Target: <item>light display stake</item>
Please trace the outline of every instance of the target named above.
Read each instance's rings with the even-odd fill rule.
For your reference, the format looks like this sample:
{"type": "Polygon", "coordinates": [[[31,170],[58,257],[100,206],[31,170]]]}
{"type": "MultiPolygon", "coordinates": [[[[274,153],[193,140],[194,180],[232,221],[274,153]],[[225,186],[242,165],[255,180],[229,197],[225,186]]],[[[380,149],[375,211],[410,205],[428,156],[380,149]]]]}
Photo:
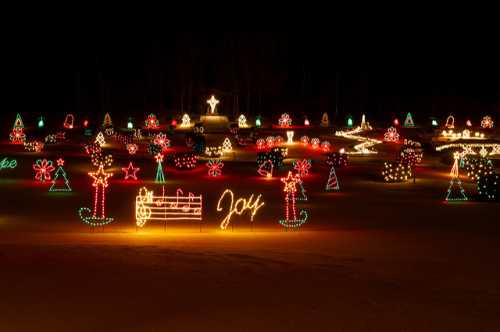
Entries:
{"type": "Polygon", "coordinates": [[[138,180],[137,176],[137,172],[141,169],[138,167],[134,167],[132,162],[129,162],[129,163],[128,167],[121,168],[123,169],[121,170],[125,173],[124,180],[132,179],[133,180],[138,180]]]}
{"type": "Polygon", "coordinates": [[[161,153],[158,153],[155,157],[155,159],[157,163],[157,167],[155,181],[157,183],[161,183],[159,184],[165,183],[164,173],[162,168],[163,156],[161,153]]]}
{"type": "Polygon", "coordinates": [[[329,176],[327,182],[325,189],[325,191],[339,191],[340,189],[339,182],[335,171],[335,167],[333,165],[330,170],[329,176]]]}
{"type": "Polygon", "coordinates": [[[102,132],[99,132],[97,136],[96,135],[95,143],[99,144],[99,146],[103,146],[106,142],[105,143],[105,138],[102,132]]]}
{"type": "Polygon", "coordinates": [[[301,160],[297,160],[293,162],[294,171],[295,170],[296,170],[299,176],[302,178],[308,175],[311,167],[311,160],[305,159],[301,160]]]}
{"type": "Polygon", "coordinates": [[[224,210],[222,206],[221,206],[223,201],[226,196],[230,198],[229,202],[230,202],[227,214],[225,218],[221,221],[220,228],[224,230],[226,229],[230,223],[233,214],[242,215],[246,210],[250,211],[250,221],[253,222],[254,217],[260,208],[266,204],[260,201],[262,195],[260,193],[257,197],[253,202],[254,194],[250,195],[248,199],[240,198],[234,202],[234,194],[230,189],[226,189],[223,193],[219,199],[217,206],[217,211],[220,212],[224,210]]]}
{"type": "Polygon", "coordinates": [[[399,133],[397,133],[397,131],[395,127],[389,127],[387,131],[384,135],[384,141],[389,142],[395,142],[399,141],[399,133]]]}
{"type": "Polygon", "coordinates": [[[404,123],[404,127],[411,128],[415,127],[415,126],[412,116],[410,112],[408,112],[404,123]]]}
{"type": "Polygon", "coordinates": [[[45,182],[47,180],[51,180],[51,174],[55,169],[51,160],[43,159],[38,159],[33,165],[33,169],[35,172],[35,180],[37,180],[41,182],[45,182]]]}
{"type": "Polygon", "coordinates": [[[181,122],[182,120],[180,127],[185,128],[190,127],[191,125],[191,121],[189,116],[186,112],[182,117],[181,122]]]}
{"type": "Polygon", "coordinates": [[[273,175],[274,166],[272,161],[270,160],[266,160],[260,164],[257,171],[259,175],[264,176],[268,178],[271,178],[273,175]]]}
{"type": "Polygon", "coordinates": [[[278,121],[280,127],[290,127],[292,123],[292,120],[288,113],[283,113],[278,121]]]}
{"type": "Polygon", "coordinates": [[[108,128],[113,126],[111,118],[109,113],[106,113],[104,117],[103,124],[103,128],[108,128]]]}
{"type": "Polygon", "coordinates": [[[299,175],[293,176],[290,170],[286,178],[281,178],[281,182],[285,183],[284,184],[285,200],[285,218],[278,221],[283,226],[287,228],[294,228],[299,227],[305,223],[308,217],[306,210],[300,210],[299,217],[297,215],[296,203],[296,199],[297,185],[300,180],[299,175]]]}
{"type": "Polygon", "coordinates": [[[222,143],[222,148],[224,153],[227,153],[232,151],[232,147],[230,139],[227,136],[222,143]]]}
{"type": "Polygon", "coordinates": [[[10,160],[6,157],[4,157],[0,162],[0,170],[9,169],[13,169],[17,167],[17,161],[14,159],[10,160]]]}
{"type": "Polygon", "coordinates": [[[24,132],[24,125],[20,114],[18,113],[16,116],[16,118],[13,126],[12,131],[9,136],[10,140],[13,144],[23,144],[26,139],[26,135],[24,132]]]}
{"type": "Polygon", "coordinates": [[[74,127],[74,115],[72,114],[67,114],[64,121],[63,126],[66,129],[73,129],[74,127]]]}
{"type": "Polygon", "coordinates": [[[190,191],[186,197],[181,188],[177,189],[176,196],[165,196],[165,190],[163,187],[163,192],[161,196],[154,196],[153,191],[148,191],[147,188],[143,187],[136,198],[136,224],[138,227],[142,227],[149,221],[153,220],[166,222],[171,221],[202,221],[202,195],[196,196],[192,193],[190,191]]]}
{"type": "Polygon", "coordinates": [[[212,95],[211,98],[206,101],[207,103],[210,107],[210,114],[213,115],[218,113],[214,110],[216,110],[216,106],[219,104],[219,100],[216,99],[214,95],[212,95]]]}
{"type": "Polygon", "coordinates": [[[454,127],[454,121],[455,121],[453,116],[451,115],[450,114],[446,120],[445,127],[445,128],[449,129],[453,129],[454,127]]]}
{"type": "Polygon", "coordinates": [[[329,118],[327,113],[325,113],[327,112],[323,113],[322,118],[320,124],[321,127],[329,127],[330,123],[329,122],[329,118]]]}
{"type": "Polygon", "coordinates": [[[219,159],[210,159],[207,163],[208,171],[208,175],[213,177],[217,177],[221,175],[222,173],[222,168],[224,167],[224,163],[219,159]]]}
{"type": "Polygon", "coordinates": [[[294,131],[286,131],[287,139],[287,144],[293,144],[294,131]]]}
{"type": "Polygon", "coordinates": [[[53,178],[51,187],[49,188],[49,192],[68,192],[72,191],[71,187],[70,186],[69,181],[63,167],[64,165],[64,160],[60,157],[56,162],[58,166],[53,178]],[[60,176],[62,176],[65,184],[61,184],[62,181],[58,181],[58,180],[60,176]]]}
{"type": "Polygon", "coordinates": [[[45,125],[44,120],[42,116],[40,116],[38,122],[38,128],[44,128],[45,125]]]}
{"type": "Polygon", "coordinates": [[[460,180],[458,170],[459,170],[458,165],[458,160],[460,157],[460,153],[455,151],[454,156],[454,163],[451,170],[450,174],[452,178],[450,182],[450,185],[447,192],[446,201],[462,201],[467,200],[465,193],[460,180]]]}
{"type": "Polygon", "coordinates": [[[247,122],[247,120],[244,114],[241,114],[238,119],[238,127],[241,128],[246,128],[248,127],[247,122]]]}
{"type": "Polygon", "coordinates": [[[105,216],[105,191],[108,186],[108,180],[114,173],[106,173],[104,170],[104,166],[101,164],[96,172],[90,172],[87,174],[95,180],[92,185],[95,189],[94,194],[94,200],[93,209],[85,207],[80,208],[78,211],[81,220],[86,224],[93,227],[103,226],[112,222],[113,218],[105,216]]]}
{"type": "Polygon", "coordinates": [[[494,123],[491,117],[489,116],[484,116],[482,119],[481,123],[481,127],[484,128],[489,129],[493,128],[494,123]]]}
{"type": "Polygon", "coordinates": [[[151,115],[150,113],[145,121],[145,127],[148,129],[158,129],[159,127],[159,122],[155,114],[151,113],[151,115]]]}

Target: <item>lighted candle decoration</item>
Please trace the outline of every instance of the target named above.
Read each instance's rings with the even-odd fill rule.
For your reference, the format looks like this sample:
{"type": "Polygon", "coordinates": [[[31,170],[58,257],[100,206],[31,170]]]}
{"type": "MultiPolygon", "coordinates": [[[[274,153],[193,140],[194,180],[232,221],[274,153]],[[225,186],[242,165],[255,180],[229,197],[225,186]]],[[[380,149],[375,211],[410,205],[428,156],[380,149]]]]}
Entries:
{"type": "Polygon", "coordinates": [[[191,120],[188,114],[186,113],[182,116],[181,123],[180,127],[182,128],[186,128],[191,126],[191,120]]]}
{"type": "Polygon", "coordinates": [[[216,106],[219,104],[219,100],[216,99],[214,95],[213,95],[206,101],[210,108],[210,114],[212,115],[217,114],[216,110],[216,106]]]}
{"type": "Polygon", "coordinates": [[[51,180],[51,174],[55,169],[51,160],[43,159],[39,159],[32,165],[33,169],[35,172],[35,180],[37,180],[41,182],[45,182],[47,180],[51,180]]]}
{"type": "Polygon", "coordinates": [[[288,131],[286,132],[287,138],[287,144],[293,144],[294,131],[288,131]]]}
{"type": "Polygon", "coordinates": [[[240,198],[234,201],[234,193],[230,189],[226,189],[222,194],[219,199],[217,206],[217,211],[220,212],[225,211],[222,204],[227,196],[229,199],[229,204],[225,218],[221,221],[220,228],[226,230],[231,221],[231,219],[234,214],[238,215],[242,215],[246,211],[250,211],[250,221],[253,223],[254,217],[260,208],[266,204],[260,200],[263,195],[259,194],[254,201],[254,194],[252,194],[247,198],[240,198]]]}
{"type": "Polygon", "coordinates": [[[138,167],[134,167],[132,162],[130,160],[128,167],[123,167],[122,170],[125,174],[124,176],[124,180],[128,180],[130,179],[134,180],[138,180],[137,176],[137,172],[141,169],[138,167]]]}
{"type": "Polygon", "coordinates": [[[296,200],[297,186],[301,178],[298,175],[294,176],[291,171],[289,171],[287,177],[281,178],[281,183],[282,181],[284,185],[285,201],[285,218],[278,221],[283,226],[287,228],[295,228],[299,227],[304,224],[307,220],[308,216],[306,210],[300,210],[299,214],[297,214],[296,200]]]}
{"type": "Polygon", "coordinates": [[[288,113],[283,113],[279,119],[278,122],[280,127],[290,127],[292,123],[292,120],[288,113]]]}
{"type": "MultiPolygon", "coordinates": [[[[136,198],[135,210],[136,214],[136,225],[143,228],[148,221],[160,221],[165,222],[165,226],[168,221],[197,221],[202,222],[202,195],[194,195],[190,191],[186,197],[179,187],[176,192],[176,196],[166,196],[164,186],[162,196],[155,196],[153,192],[144,187],[139,190],[139,194],[136,198]]],[[[201,223],[200,230],[201,232],[201,223]]]]}
{"type": "Polygon", "coordinates": [[[447,192],[446,201],[462,201],[467,200],[464,189],[463,188],[461,182],[459,178],[459,173],[458,160],[460,157],[460,153],[455,151],[454,156],[454,163],[451,170],[450,174],[451,178],[450,185],[447,192]]]}
{"type": "Polygon", "coordinates": [[[51,187],[49,188],[49,192],[67,192],[72,191],[69,181],[63,167],[65,162],[62,158],[59,158],[56,162],[58,166],[53,178],[51,187]],[[60,177],[62,176],[62,182],[60,178],[60,177]]]}
{"type": "Polygon", "coordinates": [[[397,133],[397,131],[395,127],[389,127],[387,131],[384,135],[384,141],[389,142],[395,142],[399,141],[399,133],[397,133]]]}
{"type": "Polygon", "coordinates": [[[207,163],[208,171],[208,175],[212,177],[217,177],[221,175],[222,173],[222,168],[224,167],[224,163],[219,159],[210,159],[207,163]]]}
{"type": "Polygon", "coordinates": [[[490,129],[493,128],[494,123],[491,117],[489,116],[484,116],[482,119],[481,123],[481,127],[486,129],[490,129]]]}
{"type": "Polygon", "coordinates": [[[106,217],[105,212],[105,192],[108,185],[108,179],[114,174],[105,172],[103,164],[100,164],[96,172],[89,172],[88,175],[95,180],[92,185],[95,189],[94,194],[94,200],[93,209],[85,207],[80,208],[78,211],[80,219],[86,224],[93,227],[103,226],[112,222],[114,219],[110,217],[106,217]]]}
{"type": "Polygon", "coordinates": [[[74,127],[74,115],[72,114],[67,114],[64,121],[63,126],[64,128],[69,129],[73,129],[74,127]]]}
{"type": "Polygon", "coordinates": [[[23,121],[19,112],[16,116],[16,118],[13,126],[12,131],[9,136],[11,143],[16,144],[23,144],[26,139],[26,135],[24,132],[24,126],[23,121]]]}

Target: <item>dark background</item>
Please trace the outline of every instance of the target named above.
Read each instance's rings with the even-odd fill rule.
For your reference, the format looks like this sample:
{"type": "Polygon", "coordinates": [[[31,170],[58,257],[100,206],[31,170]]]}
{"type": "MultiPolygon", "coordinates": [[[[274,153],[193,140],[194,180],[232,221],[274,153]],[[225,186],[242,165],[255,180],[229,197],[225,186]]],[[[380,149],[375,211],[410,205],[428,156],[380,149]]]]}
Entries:
{"type": "Polygon", "coordinates": [[[296,116],[308,115],[311,120],[319,121],[322,112],[328,112],[332,119],[340,121],[349,113],[359,118],[365,112],[370,120],[387,124],[396,114],[402,120],[407,112],[412,112],[417,123],[427,122],[430,115],[444,118],[451,113],[459,119],[471,118],[476,124],[485,113],[495,116],[499,107],[498,98],[500,91],[496,61],[489,61],[491,54],[482,41],[444,32],[430,35],[398,36],[374,35],[366,38],[344,37],[338,32],[217,32],[165,32],[159,38],[125,33],[73,34],[37,34],[9,40],[5,49],[7,59],[4,63],[4,113],[9,121],[1,127],[10,128],[16,112],[21,112],[26,122],[34,121],[38,115],[56,118],[61,124],[65,114],[88,115],[101,121],[104,112],[110,112],[114,121],[125,121],[130,116],[141,122],[150,111],[156,113],[163,121],[186,112],[194,115],[205,113],[205,100],[213,93],[220,99],[219,110],[230,117],[243,113],[251,117],[258,114],[275,118],[284,111],[296,116]]]}

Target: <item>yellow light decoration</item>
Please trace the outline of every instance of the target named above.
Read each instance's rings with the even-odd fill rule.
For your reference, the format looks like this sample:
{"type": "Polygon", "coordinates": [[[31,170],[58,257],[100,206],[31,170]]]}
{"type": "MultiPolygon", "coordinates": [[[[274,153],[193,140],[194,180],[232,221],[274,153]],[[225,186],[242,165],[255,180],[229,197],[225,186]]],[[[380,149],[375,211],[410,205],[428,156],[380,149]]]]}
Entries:
{"type": "Polygon", "coordinates": [[[104,136],[102,132],[99,132],[97,136],[96,135],[95,143],[100,144],[98,145],[102,146],[106,143],[105,140],[104,136]]]}
{"type": "Polygon", "coordinates": [[[231,152],[232,151],[232,147],[230,139],[227,136],[222,143],[222,148],[225,153],[231,152]]]}
{"type": "Polygon", "coordinates": [[[185,197],[181,188],[177,189],[176,196],[165,196],[165,191],[163,186],[163,192],[161,196],[154,196],[153,191],[148,191],[147,188],[143,187],[136,198],[136,226],[143,227],[149,220],[165,221],[202,221],[202,195],[195,196],[193,193],[189,193],[185,197]]]}
{"type": "Polygon", "coordinates": [[[191,121],[189,115],[186,113],[185,113],[182,118],[182,122],[180,126],[180,127],[185,128],[187,128],[191,126],[191,121]]]}
{"type": "Polygon", "coordinates": [[[481,122],[481,127],[484,128],[489,129],[493,128],[494,123],[491,117],[489,116],[484,116],[481,122]]]}
{"type": "Polygon", "coordinates": [[[294,131],[286,131],[287,139],[287,144],[293,144],[294,131]]]}
{"type": "Polygon", "coordinates": [[[360,127],[355,127],[357,128],[347,131],[338,131],[334,134],[337,136],[344,137],[350,139],[356,140],[362,142],[354,146],[355,151],[353,152],[351,151],[345,153],[347,154],[377,154],[379,151],[369,149],[374,145],[382,143],[382,141],[361,136],[355,134],[362,132],[364,130],[360,127]]]}
{"type": "Polygon", "coordinates": [[[248,127],[247,123],[247,119],[246,119],[245,115],[241,114],[238,119],[238,127],[241,128],[246,128],[248,127]]]}
{"type": "Polygon", "coordinates": [[[206,101],[209,105],[210,107],[210,114],[216,114],[215,110],[217,105],[219,104],[219,100],[216,99],[214,95],[212,95],[211,98],[206,101]]]}
{"type": "Polygon", "coordinates": [[[224,210],[221,204],[226,196],[227,194],[230,199],[230,202],[226,217],[221,221],[220,228],[224,230],[227,228],[230,223],[233,214],[242,215],[244,211],[249,210],[250,212],[250,221],[253,222],[254,216],[258,211],[265,203],[260,201],[262,195],[260,193],[257,197],[253,202],[254,194],[250,195],[248,199],[240,198],[234,202],[234,194],[230,189],[226,189],[221,196],[218,202],[217,207],[217,211],[220,212],[224,210]]]}

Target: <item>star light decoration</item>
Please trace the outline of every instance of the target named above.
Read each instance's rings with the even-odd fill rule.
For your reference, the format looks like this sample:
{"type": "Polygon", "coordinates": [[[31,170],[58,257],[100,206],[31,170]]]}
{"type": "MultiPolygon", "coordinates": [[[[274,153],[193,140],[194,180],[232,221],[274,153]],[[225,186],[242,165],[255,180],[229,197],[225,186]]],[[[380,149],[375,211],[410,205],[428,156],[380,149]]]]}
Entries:
{"type": "Polygon", "coordinates": [[[215,110],[217,105],[219,104],[219,100],[216,99],[214,95],[212,95],[211,98],[206,101],[207,103],[210,107],[210,114],[216,114],[215,110]]]}
{"type": "Polygon", "coordinates": [[[33,169],[35,172],[35,180],[37,180],[41,182],[45,182],[47,180],[51,180],[51,174],[55,169],[51,160],[43,159],[38,159],[33,165],[33,169]]]}
{"type": "Polygon", "coordinates": [[[306,210],[301,210],[298,218],[296,204],[296,200],[297,186],[301,180],[298,174],[294,175],[289,170],[287,177],[281,178],[281,183],[282,181],[284,185],[285,199],[285,219],[279,220],[279,223],[283,226],[287,228],[295,228],[299,227],[305,223],[308,217],[306,210]]]}
{"type": "Polygon", "coordinates": [[[221,175],[222,173],[222,168],[224,167],[224,163],[219,159],[210,159],[207,163],[208,171],[208,175],[212,177],[217,177],[221,175]]]}
{"type": "Polygon", "coordinates": [[[122,168],[122,171],[125,173],[124,180],[132,179],[133,180],[138,180],[137,176],[137,172],[141,169],[138,167],[134,167],[132,162],[131,161],[127,167],[122,168]]]}
{"type": "Polygon", "coordinates": [[[311,160],[305,159],[301,159],[303,160],[297,160],[293,162],[294,171],[295,169],[301,178],[302,178],[308,175],[311,167],[311,160]]]}

